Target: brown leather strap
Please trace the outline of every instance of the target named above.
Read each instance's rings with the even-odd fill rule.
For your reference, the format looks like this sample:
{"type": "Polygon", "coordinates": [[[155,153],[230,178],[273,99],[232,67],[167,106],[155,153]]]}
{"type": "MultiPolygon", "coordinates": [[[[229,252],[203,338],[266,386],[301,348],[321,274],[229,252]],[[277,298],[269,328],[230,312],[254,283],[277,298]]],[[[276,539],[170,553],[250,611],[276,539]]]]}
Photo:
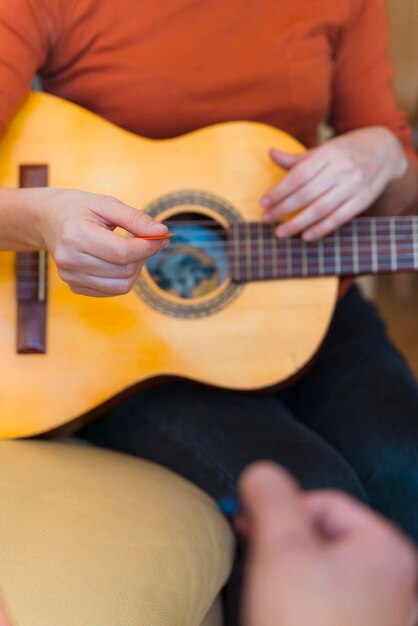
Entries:
{"type": "MultiPolygon", "coordinates": [[[[22,354],[42,354],[46,352],[47,291],[47,256],[45,251],[39,252],[20,252],[16,254],[16,286],[17,308],[17,353],[22,354]]],[[[20,170],[20,188],[37,187],[46,187],[48,183],[48,165],[21,165],[20,170]]]]}

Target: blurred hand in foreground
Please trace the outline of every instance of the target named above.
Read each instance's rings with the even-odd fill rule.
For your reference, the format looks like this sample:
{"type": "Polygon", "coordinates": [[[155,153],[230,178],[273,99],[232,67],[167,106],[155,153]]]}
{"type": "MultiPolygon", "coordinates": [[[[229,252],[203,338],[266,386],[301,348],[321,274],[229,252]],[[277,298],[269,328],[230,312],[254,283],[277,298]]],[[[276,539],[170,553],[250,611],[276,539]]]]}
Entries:
{"type": "Polygon", "coordinates": [[[238,530],[249,538],[249,553],[242,616],[243,626],[415,626],[417,618],[417,556],[415,548],[394,526],[346,495],[332,491],[302,492],[292,478],[283,470],[271,463],[257,463],[245,470],[240,480],[240,491],[244,511],[236,520],[238,530]]]}

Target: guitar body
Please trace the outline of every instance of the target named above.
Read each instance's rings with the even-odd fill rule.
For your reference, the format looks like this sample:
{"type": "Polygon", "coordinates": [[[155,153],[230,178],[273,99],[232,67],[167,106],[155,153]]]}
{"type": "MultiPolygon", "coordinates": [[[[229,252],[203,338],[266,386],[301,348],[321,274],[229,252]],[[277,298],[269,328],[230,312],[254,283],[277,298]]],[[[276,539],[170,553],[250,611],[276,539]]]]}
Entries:
{"type": "MultiPolygon", "coordinates": [[[[337,293],[338,279],[333,277],[296,280],[260,281],[237,286],[226,276],[216,281],[220,270],[207,268],[211,258],[204,250],[194,262],[203,264],[209,276],[203,289],[199,286],[184,299],[145,270],[133,291],[125,296],[97,299],[73,294],[59,276],[51,258],[49,262],[47,354],[16,354],[16,309],[14,253],[0,252],[0,351],[2,364],[0,382],[0,437],[24,437],[54,430],[94,411],[122,393],[133,393],[154,379],[177,377],[234,390],[258,390],[278,385],[297,373],[317,352],[331,320],[337,293]]],[[[264,191],[282,176],[267,155],[271,145],[294,152],[303,148],[284,133],[261,124],[241,122],[216,125],[176,139],[157,141],[139,138],[74,105],[46,95],[32,94],[15,117],[0,145],[0,186],[16,187],[21,164],[49,164],[49,186],[110,194],[137,208],[147,210],[163,221],[189,214],[213,221],[219,231],[235,220],[260,220],[259,200],[264,191]]]]}

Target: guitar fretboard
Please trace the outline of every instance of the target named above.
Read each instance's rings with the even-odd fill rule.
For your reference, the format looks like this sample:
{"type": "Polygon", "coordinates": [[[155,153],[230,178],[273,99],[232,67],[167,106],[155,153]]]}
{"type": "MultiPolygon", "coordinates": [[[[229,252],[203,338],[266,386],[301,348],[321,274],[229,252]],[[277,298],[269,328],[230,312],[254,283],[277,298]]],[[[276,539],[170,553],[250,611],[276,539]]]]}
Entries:
{"type": "Polygon", "coordinates": [[[313,242],[305,242],[299,237],[278,240],[274,233],[274,226],[253,222],[232,224],[228,234],[229,263],[234,282],[245,282],[278,278],[286,278],[335,275],[340,277],[358,275],[418,270],[418,217],[358,217],[326,237],[313,242]]]}

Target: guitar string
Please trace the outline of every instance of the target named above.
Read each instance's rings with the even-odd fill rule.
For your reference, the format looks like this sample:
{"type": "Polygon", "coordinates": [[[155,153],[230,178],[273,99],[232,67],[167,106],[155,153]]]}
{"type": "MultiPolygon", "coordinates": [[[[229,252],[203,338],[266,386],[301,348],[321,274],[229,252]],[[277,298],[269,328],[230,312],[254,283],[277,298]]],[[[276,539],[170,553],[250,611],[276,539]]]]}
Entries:
{"type": "MultiPolygon", "coordinates": [[[[246,257],[250,256],[259,258],[258,250],[251,250],[249,255],[246,251],[237,250],[237,246],[244,246],[248,241],[256,246],[258,240],[243,239],[236,242],[228,242],[208,243],[202,242],[201,246],[195,242],[171,243],[166,251],[177,249],[194,249],[201,250],[213,256],[223,257],[222,252],[228,254],[233,251],[233,258],[238,254],[246,257]]],[[[270,254],[277,257],[282,253],[290,252],[294,255],[301,254],[307,255],[309,260],[313,260],[321,254],[317,242],[304,243],[297,239],[298,245],[287,245],[280,239],[276,245],[273,239],[269,241],[263,240],[265,257],[269,247],[278,246],[276,251],[270,250],[270,254]]],[[[331,260],[337,257],[345,257],[368,258],[373,255],[370,242],[358,241],[357,254],[353,255],[353,248],[350,241],[347,247],[339,246],[335,249],[329,250],[333,242],[329,240],[331,245],[323,247],[323,254],[321,255],[324,260],[331,260]]],[[[380,242],[376,246],[378,258],[391,257],[393,252],[387,249],[396,242],[396,256],[409,255],[418,255],[418,242],[405,238],[402,243],[392,241],[380,242]],[[381,250],[384,245],[385,249],[381,250]]],[[[31,259],[24,258],[17,262],[16,266],[18,271],[28,269],[37,269],[38,265],[36,257],[31,259]]]]}
{"type": "MultiPolygon", "coordinates": [[[[349,244],[356,242],[374,243],[375,239],[386,237],[389,243],[407,240],[411,240],[414,245],[417,239],[417,235],[409,223],[401,224],[402,228],[397,228],[395,232],[388,230],[390,223],[382,224],[376,223],[377,227],[384,227],[385,231],[380,231],[365,233],[360,230],[356,237],[350,232],[346,232],[349,227],[349,224],[343,226],[322,238],[309,242],[302,241],[307,245],[315,245],[319,241],[335,243],[335,235],[339,234],[339,242],[349,244]]],[[[279,242],[284,242],[287,240],[295,241],[300,240],[300,236],[295,236],[283,238],[275,237],[274,232],[275,226],[254,222],[240,222],[239,226],[244,226],[243,231],[251,230],[249,233],[245,231],[244,236],[236,236],[234,232],[234,225],[230,228],[216,227],[216,229],[211,226],[211,222],[206,221],[201,223],[209,224],[211,229],[206,236],[203,232],[196,237],[190,243],[210,242],[211,246],[222,245],[226,242],[214,242],[210,235],[222,234],[226,239],[230,231],[233,235],[232,239],[228,238],[229,245],[234,245],[239,242],[245,244],[249,240],[257,243],[261,240],[268,242],[268,233],[266,236],[251,232],[253,227],[260,228],[271,228],[271,240],[275,239],[279,242]]],[[[195,229],[195,223],[191,224],[184,222],[178,222],[178,226],[186,231],[195,229]]],[[[21,254],[36,254],[38,251],[25,251],[21,254]]],[[[183,245],[173,241],[170,245],[183,245]]],[[[364,224],[356,220],[358,227],[364,224]]],[[[377,245],[387,242],[376,241],[377,245]]]]}
{"type": "MultiPolygon", "coordinates": [[[[221,247],[251,243],[257,244],[261,241],[266,244],[277,242],[277,245],[286,245],[286,241],[298,242],[298,246],[305,246],[312,249],[321,242],[335,246],[336,240],[332,233],[330,236],[307,242],[298,236],[289,237],[285,238],[252,236],[236,237],[231,238],[227,237],[222,241],[215,241],[209,237],[198,236],[187,241],[187,236],[185,242],[176,242],[175,238],[170,241],[170,247],[175,246],[183,246],[187,245],[199,247],[195,244],[206,244],[210,247],[221,247]]],[[[351,245],[354,243],[364,244],[366,246],[376,243],[376,246],[383,245],[392,245],[399,242],[409,243],[415,246],[418,242],[418,236],[409,232],[393,237],[388,232],[385,238],[381,237],[379,242],[372,236],[359,234],[358,237],[346,236],[339,235],[337,244],[351,245]]],[[[40,251],[26,251],[24,252],[17,252],[17,254],[28,255],[32,254],[35,255],[40,251]]]]}
{"type": "MultiPolygon", "coordinates": [[[[198,237],[190,242],[186,241],[181,243],[171,242],[170,249],[176,247],[185,248],[199,248],[207,252],[211,251],[213,255],[234,246],[234,257],[237,258],[237,245],[244,245],[249,243],[257,244],[262,239],[265,247],[270,241],[264,237],[252,237],[250,232],[250,237],[244,237],[234,241],[225,241],[215,242],[203,237],[198,237]],[[197,245],[201,243],[206,245],[197,245]]],[[[319,252],[318,245],[318,240],[311,242],[305,242],[299,238],[281,239],[271,237],[271,246],[276,245],[277,249],[275,253],[271,250],[270,254],[264,254],[262,258],[280,258],[280,252],[286,251],[289,247],[286,241],[299,242],[296,247],[291,246],[289,250],[293,253],[307,254],[309,261],[314,261],[319,252]]],[[[339,237],[339,245],[335,248],[334,233],[322,239],[323,244],[331,243],[334,247],[330,255],[326,245],[324,246],[323,255],[324,261],[333,263],[338,255],[343,263],[345,258],[353,258],[353,252],[341,247],[341,244],[352,245],[355,240],[352,235],[339,237]]],[[[398,242],[406,242],[409,248],[414,248],[411,250],[396,249],[397,256],[401,255],[416,256],[418,245],[413,233],[409,231],[407,235],[398,235],[394,238],[387,233],[388,238],[386,242],[376,241],[376,247],[388,246],[389,247],[403,245],[398,242]]],[[[356,241],[360,246],[360,250],[357,250],[356,258],[360,260],[371,255],[371,246],[374,242],[371,237],[359,234],[356,241]],[[363,254],[362,243],[367,246],[367,251],[363,254]]],[[[23,278],[26,274],[21,271],[29,267],[32,272],[36,270],[36,257],[31,259],[25,257],[18,262],[19,276],[23,278]]],[[[392,252],[377,250],[379,258],[382,262],[388,257],[392,257],[392,252]]],[[[247,259],[248,255],[239,251],[239,255],[247,259]]],[[[22,254],[36,255],[36,252],[26,252],[22,254]]],[[[225,229],[219,229],[224,233],[225,229]]],[[[252,250],[251,255],[255,256],[252,250]]]]}
{"type": "MultiPolygon", "coordinates": [[[[184,230],[191,230],[199,228],[205,228],[212,234],[229,232],[231,230],[249,228],[258,228],[275,230],[280,224],[286,224],[286,221],[274,223],[254,222],[238,222],[234,224],[230,224],[226,227],[208,222],[202,222],[201,224],[195,223],[180,222],[176,223],[168,221],[163,223],[171,230],[178,228],[184,230]]],[[[407,221],[403,222],[395,222],[395,229],[396,233],[413,232],[414,222],[407,221]]],[[[357,224],[359,235],[363,235],[370,234],[371,228],[370,229],[371,222],[367,221],[362,221],[356,220],[355,223],[357,224]],[[364,233],[365,227],[370,233],[364,233]]],[[[390,221],[386,222],[375,222],[376,228],[376,234],[382,234],[382,232],[390,233],[390,228],[393,228],[390,221]]],[[[337,232],[343,233],[350,229],[351,221],[338,227],[337,232]]]]}
{"type": "MultiPolygon", "coordinates": [[[[326,257],[323,259],[324,265],[335,269],[336,261],[343,268],[353,270],[353,259],[352,255],[346,255],[339,258],[335,257],[326,257]]],[[[397,257],[396,265],[399,266],[405,263],[412,271],[417,269],[413,253],[408,253],[397,257]]],[[[37,268],[33,268],[33,271],[17,272],[17,276],[19,280],[37,280],[38,272],[37,268]]],[[[268,266],[269,264],[273,264],[273,260],[286,263],[287,256],[266,255],[262,257],[264,266],[268,266]]],[[[388,263],[392,269],[393,263],[393,256],[389,253],[378,256],[378,265],[383,266],[388,263]]],[[[245,263],[249,259],[245,253],[235,255],[229,261],[234,262],[245,263]]],[[[363,263],[369,268],[371,264],[371,260],[370,256],[363,255],[363,256],[356,257],[360,265],[363,263]]],[[[319,258],[304,257],[310,269],[319,264],[319,258]]],[[[299,264],[303,264],[304,260],[301,255],[298,259],[292,256],[292,265],[296,266],[299,264]]],[[[212,257],[214,261],[220,264],[227,259],[224,257],[212,257]]],[[[251,261],[259,263],[261,259],[252,257],[251,261]]]]}
{"type": "MultiPolygon", "coordinates": [[[[392,257],[390,254],[379,256],[378,262],[380,270],[393,270],[392,257]],[[389,262],[389,267],[384,266],[389,262]]],[[[37,276],[32,273],[23,274],[22,272],[18,274],[19,283],[23,285],[32,285],[37,282],[37,276]]],[[[353,260],[351,256],[349,257],[341,257],[339,264],[341,271],[353,272],[353,260]]],[[[335,258],[329,259],[324,259],[324,269],[331,271],[336,275],[340,274],[335,271],[335,258]]],[[[285,257],[278,258],[268,254],[264,259],[264,267],[268,267],[268,264],[273,264],[273,258],[284,263],[287,261],[285,257]]],[[[407,270],[408,268],[412,270],[410,260],[402,258],[397,260],[397,269],[402,269],[401,265],[406,262],[408,267],[403,269],[407,270]]],[[[303,258],[295,259],[293,256],[292,263],[293,269],[297,270],[303,266],[303,258]]],[[[245,263],[247,259],[245,253],[234,256],[234,262],[245,263]]],[[[309,269],[316,272],[318,268],[313,268],[311,263],[309,269]]],[[[358,259],[360,264],[365,257],[358,259]]],[[[370,267],[370,259],[368,256],[368,267],[370,267]]],[[[313,259],[308,259],[308,264],[313,259]]],[[[408,257],[414,256],[408,253],[408,257]]]]}
{"type": "MultiPolygon", "coordinates": [[[[418,221],[418,216],[396,215],[392,216],[384,217],[356,217],[351,221],[355,221],[358,224],[369,224],[373,222],[378,226],[387,226],[395,220],[396,223],[405,225],[408,222],[413,223],[414,221],[418,221]]],[[[159,223],[173,226],[199,226],[218,227],[222,230],[224,228],[222,224],[213,219],[197,220],[172,220],[169,218],[159,223]]],[[[243,221],[228,223],[227,226],[234,226],[248,224],[261,224],[264,226],[271,226],[273,222],[249,221],[245,222],[243,221]]],[[[350,224],[350,221],[345,224],[350,224]]]]}
{"type": "MultiPolygon", "coordinates": [[[[372,256],[372,249],[359,247],[356,254],[353,254],[354,251],[346,249],[339,249],[337,253],[328,249],[324,248],[323,253],[315,246],[307,246],[289,247],[287,251],[285,246],[279,247],[274,251],[267,246],[264,241],[264,254],[260,255],[258,250],[252,250],[248,253],[231,245],[219,246],[192,245],[188,243],[180,244],[173,244],[162,252],[167,252],[171,249],[175,248],[195,250],[196,249],[216,255],[221,256],[224,251],[227,254],[232,251],[241,255],[254,257],[265,256],[277,257],[281,254],[291,253],[295,255],[302,254],[315,258],[320,255],[325,259],[333,259],[336,257],[350,257],[366,258],[372,256]]],[[[407,246],[397,248],[397,255],[413,254],[418,252],[418,243],[411,246],[408,242],[407,246]]],[[[35,260],[31,261],[28,260],[24,262],[21,261],[16,265],[17,269],[36,268],[38,264],[35,260]]],[[[391,256],[393,252],[389,249],[381,250],[377,251],[377,257],[391,256]]]]}
{"type": "MultiPolygon", "coordinates": [[[[338,255],[324,255],[322,258],[325,264],[335,265],[338,260],[342,267],[345,264],[353,264],[354,255],[347,253],[338,255]]],[[[233,262],[247,262],[249,257],[245,251],[240,251],[229,257],[215,253],[209,256],[216,262],[220,263],[229,259],[233,262]]],[[[418,248],[414,250],[397,251],[396,264],[408,263],[415,266],[416,262],[415,258],[418,248]]],[[[39,269],[37,266],[30,265],[24,267],[20,266],[17,268],[16,273],[19,279],[32,278],[36,279],[39,269]]],[[[302,263],[304,257],[310,266],[319,263],[320,259],[319,255],[315,254],[307,254],[302,257],[301,250],[298,250],[299,258],[294,254],[292,254],[292,264],[302,263]]],[[[276,260],[286,262],[286,254],[277,254],[265,250],[263,257],[264,264],[270,261],[276,260]]],[[[377,261],[380,266],[388,261],[393,265],[393,257],[390,252],[378,253],[377,261]]],[[[371,259],[371,254],[358,254],[354,256],[360,263],[364,262],[370,265],[371,259]]],[[[253,252],[250,257],[251,262],[258,263],[260,258],[257,252],[253,252]]],[[[418,268],[411,267],[411,271],[418,268]]]]}
{"type": "MultiPolygon", "coordinates": [[[[249,222],[244,225],[242,224],[238,231],[251,230],[252,232],[256,229],[263,228],[263,233],[271,231],[273,233],[280,224],[274,225],[274,226],[253,222],[249,222]]],[[[381,229],[376,229],[376,234],[390,234],[391,231],[394,234],[400,234],[411,233],[415,230],[407,224],[402,224],[396,228],[396,233],[390,230],[389,225],[381,229]]],[[[171,228],[167,231],[176,234],[176,229],[186,232],[193,232],[195,228],[197,232],[201,231],[205,227],[187,226],[181,226],[179,224],[177,228],[171,228]]],[[[237,228],[232,227],[230,228],[205,228],[208,234],[216,234],[221,233],[236,232],[237,228]]],[[[351,234],[351,228],[340,227],[326,236],[332,235],[334,232],[338,232],[343,235],[351,234]]],[[[366,233],[357,223],[358,233],[359,236],[373,236],[368,228],[366,233]]],[[[281,224],[285,225],[285,221],[281,224]]]]}
{"type": "MultiPolygon", "coordinates": [[[[324,272],[311,269],[311,273],[305,274],[303,271],[303,264],[298,267],[294,267],[294,271],[292,273],[286,272],[280,272],[280,269],[273,271],[270,278],[305,278],[327,276],[343,277],[358,276],[365,274],[370,275],[378,273],[390,273],[403,271],[407,272],[408,268],[399,267],[395,270],[391,267],[381,267],[378,272],[372,272],[365,270],[361,270],[357,273],[354,273],[352,266],[340,266],[339,272],[335,272],[335,267],[330,267],[324,266],[324,272]]],[[[29,281],[22,281],[18,284],[21,288],[32,289],[37,288],[37,283],[29,281]]],[[[255,280],[252,276],[258,272],[258,268],[251,268],[250,273],[252,277],[245,280],[248,282],[255,280]]],[[[240,273],[246,275],[247,273],[246,268],[240,267],[240,273]]],[[[265,271],[273,270],[273,268],[268,267],[264,267],[265,271]]],[[[269,279],[268,275],[264,278],[269,279]]],[[[227,275],[231,276],[232,272],[227,275]]]]}

